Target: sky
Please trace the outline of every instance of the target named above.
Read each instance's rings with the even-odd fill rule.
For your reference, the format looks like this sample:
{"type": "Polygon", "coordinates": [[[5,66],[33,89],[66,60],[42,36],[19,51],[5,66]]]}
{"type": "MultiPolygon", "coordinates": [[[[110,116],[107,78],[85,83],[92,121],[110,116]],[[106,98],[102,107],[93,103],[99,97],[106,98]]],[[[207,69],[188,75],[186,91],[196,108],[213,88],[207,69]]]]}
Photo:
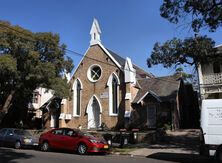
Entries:
{"type": "MultiPolygon", "coordinates": [[[[101,39],[103,45],[125,58],[130,57],[133,63],[141,67],[145,70],[152,73],[157,76],[164,76],[169,75],[175,72],[175,68],[165,69],[160,65],[149,69],[146,64],[146,60],[150,56],[153,47],[156,42],[162,43],[175,37],[182,39],[193,35],[192,31],[184,26],[172,24],[160,16],[159,9],[162,3],[162,0],[0,0],[1,7],[0,12],[0,20],[8,21],[13,25],[18,25],[34,32],[50,32],[59,33],[61,42],[67,45],[67,49],[77,52],[84,55],[89,46],[90,38],[89,34],[94,17],[98,20],[102,32],[101,39]]],[[[201,31],[201,34],[205,34],[214,39],[217,45],[222,43],[222,30],[218,29],[214,34],[207,31],[201,31]]],[[[75,67],[75,69],[81,59],[80,55],[68,54],[73,60],[75,67]]],[[[190,74],[194,68],[186,67],[186,71],[190,74]]]]}

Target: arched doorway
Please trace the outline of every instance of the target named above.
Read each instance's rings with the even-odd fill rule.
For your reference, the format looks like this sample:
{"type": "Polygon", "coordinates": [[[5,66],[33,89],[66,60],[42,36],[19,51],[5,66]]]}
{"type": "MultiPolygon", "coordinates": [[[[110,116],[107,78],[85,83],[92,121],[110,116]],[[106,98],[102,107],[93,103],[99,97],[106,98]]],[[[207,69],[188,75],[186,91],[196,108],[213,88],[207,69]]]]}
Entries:
{"type": "Polygon", "coordinates": [[[93,96],[90,100],[87,107],[88,121],[88,129],[95,129],[99,128],[99,127],[101,124],[101,113],[102,111],[100,103],[97,97],[95,96],[93,96]]]}

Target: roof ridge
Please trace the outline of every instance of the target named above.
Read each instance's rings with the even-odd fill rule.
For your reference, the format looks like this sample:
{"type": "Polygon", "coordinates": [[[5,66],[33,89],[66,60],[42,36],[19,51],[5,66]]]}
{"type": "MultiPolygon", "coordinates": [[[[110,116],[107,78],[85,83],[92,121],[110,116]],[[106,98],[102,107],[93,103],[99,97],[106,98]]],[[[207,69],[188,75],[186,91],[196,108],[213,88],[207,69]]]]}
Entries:
{"type": "MultiPolygon", "coordinates": [[[[168,77],[175,77],[175,75],[168,75],[166,76],[154,76],[152,79],[167,78],[168,77]]],[[[143,80],[147,79],[147,80],[152,78],[142,78],[138,80],[143,80]]]]}
{"type": "MultiPolygon", "coordinates": [[[[137,68],[138,69],[142,70],[143,71],[148,75],[151,77],[155,77],[152,73],[145,71],[143,68],[132,62],[133,66],[137,68]]],[[[108,51],[112,53],[111,56],[113,54],[120,58],[120,59],[124,60],[124,64],[126,60],[127,59],[123,58],[123,57],[112,50],[111,50],[108,48],[106,48],[108,51]]],[[[114,56],[113,56],[114,58],[116,57],[114,56]]],[[[119,62],[118,59],[117,62],[119,62]]],[[[121,64],[121,63],[120,62],[120,64],[121,64]]]]}

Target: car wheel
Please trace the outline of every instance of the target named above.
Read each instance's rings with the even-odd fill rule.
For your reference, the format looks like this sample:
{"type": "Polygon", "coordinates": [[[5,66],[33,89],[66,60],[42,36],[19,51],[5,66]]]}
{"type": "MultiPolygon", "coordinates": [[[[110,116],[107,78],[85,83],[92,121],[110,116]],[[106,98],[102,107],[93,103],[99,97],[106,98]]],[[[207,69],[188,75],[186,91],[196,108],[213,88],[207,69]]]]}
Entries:
{"type": "Polygon", "coordinates": [[[41,151],[45,151],[43,152],[49,151],[49,143],[47,142],[43,142],[43,144],[41,146],[41,151]]]}
{"type": "Polygon", "coordinates": [[[82,143],[78,145],[77,152],[81,155],[83,155],[87,153],[87,146],[84,144],[82,143]]]}
{"type": "Polygon", "coordinates": [[[21,149],[21,142],[20,141],[16,141],[14,146],[16,150],[17,149],[21,149]]]}

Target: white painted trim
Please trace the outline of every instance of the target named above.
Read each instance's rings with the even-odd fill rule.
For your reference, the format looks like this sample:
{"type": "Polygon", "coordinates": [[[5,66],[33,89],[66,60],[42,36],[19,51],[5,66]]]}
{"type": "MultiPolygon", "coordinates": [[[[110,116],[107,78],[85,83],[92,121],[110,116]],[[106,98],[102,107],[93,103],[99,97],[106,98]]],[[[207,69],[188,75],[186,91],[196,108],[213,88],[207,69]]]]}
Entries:
{"type": "Polygon", "coordinates": [[[87,105],[87,108],[86,113],[88,114],[89,105],[91,101],[91,99],[92,101],[94,96],[98,102],[100,109],[100,113],[102,113],[103,109],[102,111],[102,106],[100,101],[98,97],[94,94],[90,99],[87,105]]]}
{"type": "Polygon", "coordinates": [[[76,83],[77,79],[79,81],[81,86],[81,91],[83,89],[83,85],[80,79],[78,78],[76,78],[73,84],[72,89],[73,91],[74,89],[74,83],[76,83]]]}
{"type": "Polygon", "coordinates": [[[98,81],[102,78],[103,72],[103,71],[102,67],[98,64],[93,64],[88,68],[87,73],[87,77],[89,81],[94,83],[98,81]],[[93,80],[91,77],[91,71],[92,67],[95,67],[93,66],[98,66],[101,70],[101,75],[98,80],[93,80]]]}
{"type": "Polygon", "coordinates": [[[89,46],[88,48],[84,54],[76,69],[74,71],[70,78],[70,81],[69,79],[68,84],[71,80],[71,78],[72,80],[75,74],[82,62],[88,52],[90,48],[89,46]]]}
{"type": "MultiPolygon", "coordinates": [[[[114,58],[108,51],[101,43],[99,43],[95,45],[99,45],[102,49],[111,59],[117,66],[119,68],[123,67],[114,59],[114,58]]],[[[68,84],[71,80],[71,78],[72,80],[75,74],[82,62],[88,52],[91,47],[90,45],[84,54],[82,58],[77,67],[71,76],[69,82],[68,80],[68,84]]]]}
{"type": "Polygon", "coordinates": [[[161,99],[152,91],[148,91],[138,100],[137,104],[138,104],[149,94],[150,94],[154,97],[160,102],[161,102],[161,99]]]}
{"type": "Polygon", "coordinates": [[[92,33],[95,32],[94,30],[97,29],[95,30],[99,33],[101,33],[101,30],[97,19],[95,18],[94,18],[92,26],[90,32],[90,34],[94,34],[92,33]],[[93,26],[94,25],[96,26],[93,26]],[[94,29],[94,28],[95,28],[95,29],[94,29]]]}
{"type": "Polygon", "coordinates": [[[113,98],[112,93],[112,80],[114,76],[116,78],[118,82],[117,93],[117,106],[118,108],[117,108],[119,112],[119,90],[120,81],[118,76],[113,72],[109,77],[107,84],[109,91],[109,116],[118,116],[118,112],[117,114],[112,112],[113,108],[113,101],[112,96],[113,98]]]}
{"type": "Polygon", "coordinates": [[[110,85],[112,81],[113,75],[115,76],[118,82],[118,85],[120,85],[120,81],[118,76],[117,76],[115,72],[114,72],[109,76],[107,84],[108,87],[110,85]]]}
{"type": "Polygon", "coordinates": [[[51,114],[50,126],[51,128],[55,128],[56,126],[55,122],[56,124],[56,115],[51,114]]]}
{"type": "Polygon", "coordinates": [[[138,100],[137,104],[139,104],[146,96],[149,92],[148,91],[138,100]]]}
{"type": "MultiPolygon", "coordinates": [[[[101,113],[102,115],[102,106],[98,97],[94,94],[90,99],[87,105],[86,113],[88,114],[89,112],[89,108],[92,108],[89,106],[92,102],[92,101],[94,97],[97,101],[99,105],[100,112],[99,119],[100,119],[99,122],[99,126],[101,126],[102,120],[101,113]]],[[[87,128],[90,129],[89,124],[88,126],[88,122],[87,123],[87,128]]],[[[87,116],[87,121],[88,121],[88,117],[87,116]]]]}
{"type": "Polygon", "coordinates": [[[81,106],[82,96],[82,92],[83,86],[81,80],[78,78],[74,81],[72,89],[73,91],[73,111],[72,109],[73,113],[72,116],[75,117],[81,117],[81,106]],[[77,105],[76,107],[77,103],[77,90],[76,92],[77,88],[77,81],[81,82],[80,83],[81,88],[80,97],[80,114],[78,115],[76,114],[77,110],[77,105]]]}
{"type": "Polygon", "coordinates": [[[105,50],[104,51],[111,59],[120,69],[122,67],[114,58],[108,51],[101,43],[98,43],[98,45],[103,49],[101,50],[105,50]]]}
{"type": "Polygon", "coordinates": [[[90,45],[94,45],[100,42],[101,42],[100,36],[101,32],[98,21],[94,18],[90,32],[91,37],[90,44],[90,45]]]}

